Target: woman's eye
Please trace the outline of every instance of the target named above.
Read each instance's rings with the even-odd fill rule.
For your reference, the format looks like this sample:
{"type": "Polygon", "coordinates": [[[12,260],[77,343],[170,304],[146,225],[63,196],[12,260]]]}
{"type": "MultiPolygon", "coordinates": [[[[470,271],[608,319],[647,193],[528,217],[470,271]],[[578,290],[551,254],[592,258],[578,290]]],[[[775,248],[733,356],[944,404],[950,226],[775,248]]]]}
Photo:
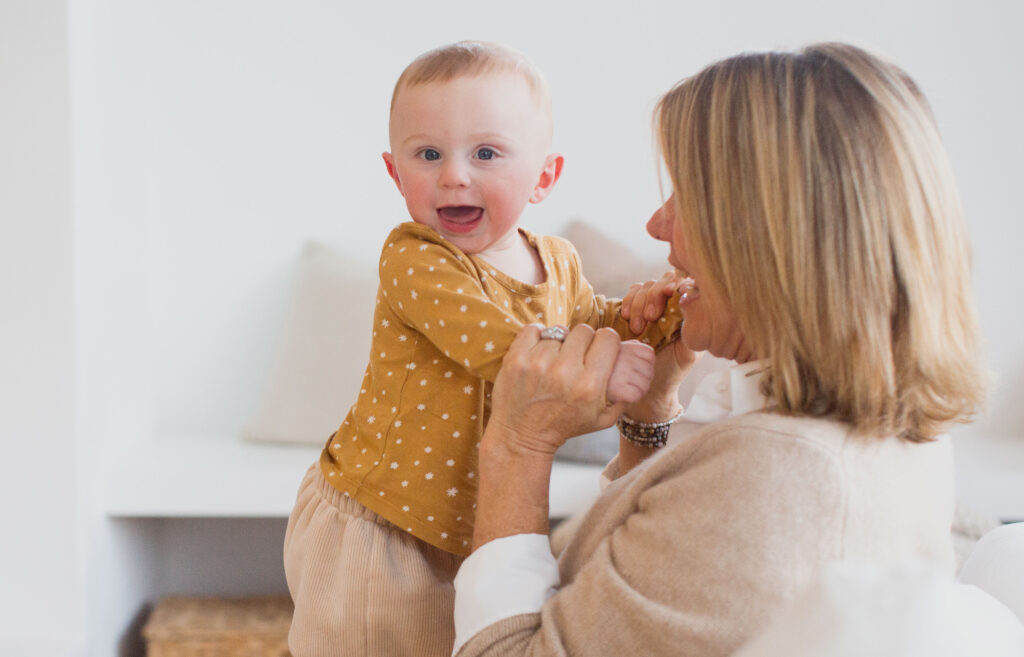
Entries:
{"type": "Polygon", "coordinates": [[[431,161],[438,160],[441,156],[439,152],[434,149],[426,149],[421,152],[421,156],[424,160],[431,161]]]}
{"type": "Polygon", "coordinates": [[[490,160],[494,158],[496,154],[492,149],[488,148],[482,148],[477,151],[477,158],[481,160],[490,160]]]}

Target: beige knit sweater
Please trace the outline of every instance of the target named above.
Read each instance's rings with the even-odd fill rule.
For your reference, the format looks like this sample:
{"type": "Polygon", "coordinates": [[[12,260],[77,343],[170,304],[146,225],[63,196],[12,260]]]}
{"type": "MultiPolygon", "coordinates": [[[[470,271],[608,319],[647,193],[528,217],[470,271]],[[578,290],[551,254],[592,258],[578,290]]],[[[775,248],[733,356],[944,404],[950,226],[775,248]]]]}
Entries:
{"type": "Polygon", "coordinates": [[[952,457],[948,440],[915,445],[894,439],[851,436],[847,426],[832,421],[753,413],[713,425],[666,449],[608,487],[560,557],[561,587],[538,614],[523,614],[492,624],[471,639],[458,655],[563,655],[596,656],[659,655],[711,657],[730,654],[772,619],[782,605],[800,593],[824,563],[839,560],[895,560],[919,558],[953,569],[950,527],[953,510],[952,457]]]}

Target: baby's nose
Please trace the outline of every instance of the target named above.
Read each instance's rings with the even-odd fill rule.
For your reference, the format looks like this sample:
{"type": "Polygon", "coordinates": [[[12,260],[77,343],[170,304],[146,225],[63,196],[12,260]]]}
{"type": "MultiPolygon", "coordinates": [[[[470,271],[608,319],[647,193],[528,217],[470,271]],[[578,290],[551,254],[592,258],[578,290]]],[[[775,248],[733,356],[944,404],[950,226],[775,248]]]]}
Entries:
{"type": "Polygon", "coordinates": [[[442,165],[439,180],[440,184],[445,188],[454,187],[468,186],[470,181],[468,169],[465,164],[453,158],[448,160],[442,165]]]}

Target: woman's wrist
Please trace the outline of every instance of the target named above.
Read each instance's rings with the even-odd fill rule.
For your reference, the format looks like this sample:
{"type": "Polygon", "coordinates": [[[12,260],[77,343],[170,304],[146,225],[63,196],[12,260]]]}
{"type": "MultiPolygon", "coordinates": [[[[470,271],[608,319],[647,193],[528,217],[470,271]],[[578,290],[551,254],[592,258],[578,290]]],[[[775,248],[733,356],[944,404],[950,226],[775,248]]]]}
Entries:
{"type": "Polygon", "coordinates": [[[683,409],[678,397],[677,390],[675,394],[669,395],[656,400],[644,399],[627,406],[624,411],[624,415],[634,422],[647,423],[657,423],[667,421],[677,416],[683,409]]]}
{"type": "MultiPolygon", "coordinates": [[[[683,409],[677,393],[670,396],[662,397],[656,400],[646,399],[628,406],[623,415],[634,423],[655,424],[669,421],[679,416],[683,409]]],[[[661,444],[639,444],[629,439],[624,433],[620,422],[619,459],[619,475],[624,475],[659,449],[661,444]]]]}
{"type": "Polygon", "coordinates": [[[475,549],[495,539],[520,534],[547,534],[549,525],[549,488],[554,455],[546,452],[513,448],[507,437],[495,439],[489,426],[481,443],[479,454],[480,487],[478,493],[473,543],[475,549]]]}

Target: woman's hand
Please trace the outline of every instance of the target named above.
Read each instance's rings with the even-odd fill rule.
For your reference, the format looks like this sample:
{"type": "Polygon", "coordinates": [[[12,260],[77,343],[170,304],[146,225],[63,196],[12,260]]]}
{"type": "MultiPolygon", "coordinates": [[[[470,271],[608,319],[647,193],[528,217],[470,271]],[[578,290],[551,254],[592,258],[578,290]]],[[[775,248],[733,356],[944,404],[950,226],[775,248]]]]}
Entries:
{"type": "Polygon", "coordinates": [[[548,530],[549,486],[554,453],[570,437],[609,426],[618,418],[624,404],[609,405],[606,401],[607,384],[620,348],[619,336],[611,329],[596,330],[586,325],[575,326],[563,342],[539,338],[541,326],[529,325],[521,330],[507,352],[493,388],[491,414],[480,445],[479,456],[480,481],[474,529],[474,550],[494,539],[519,534],[546,534],[548,530]]]}
{"type": "MultiPolygon", "coordinates": [[[[639,422],[650,423],[663,422],[676,416],[682,409],[679,399],[679,387],[700,354],[687,348],[681,339],[679,337],[656,353],[655,359],[655,372],[651,385],[646,395],[638,401],[625,407],[624,415],[639,422]]],[[[653,449],[631,443],[620,436],[618,471],[620,476],[625,474],[639,463],[654,453],[653,449]]]]}
{"type": "Polygon", "coordinates": [[[568,438],[609,426],[614,423],[624,404],[608,404],[606,390],[620,351],[620,337],[611,329],[594,329],[586,325],[576,326],[562,342],[541,338],[539,325],[529,325],[522,328],[505,356],[492,393],[492,409],[484,440],[493,439],[500,434],[507,448],[518,453],[552,455],[568,438]]]}

